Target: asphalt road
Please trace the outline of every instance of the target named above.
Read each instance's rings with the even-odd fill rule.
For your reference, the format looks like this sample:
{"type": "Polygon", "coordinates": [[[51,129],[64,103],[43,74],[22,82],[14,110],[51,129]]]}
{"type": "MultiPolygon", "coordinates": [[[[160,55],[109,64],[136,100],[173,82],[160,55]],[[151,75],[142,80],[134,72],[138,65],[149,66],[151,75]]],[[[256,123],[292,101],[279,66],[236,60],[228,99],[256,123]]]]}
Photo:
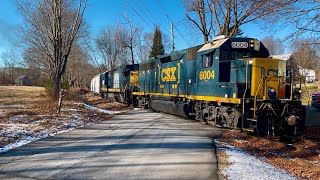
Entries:
{"type": "Polygon", "coordinates": [[[222,130],[211,126],[201,124],[192,120],[185,119],[170,115],[148,111],[132,111],[122,115],[120,115],[97,124],[78,129],[34,142],[0,155],[0,179],[217,179],[217,162],[213,140],[216,137],[220,135],[222,130]]]}

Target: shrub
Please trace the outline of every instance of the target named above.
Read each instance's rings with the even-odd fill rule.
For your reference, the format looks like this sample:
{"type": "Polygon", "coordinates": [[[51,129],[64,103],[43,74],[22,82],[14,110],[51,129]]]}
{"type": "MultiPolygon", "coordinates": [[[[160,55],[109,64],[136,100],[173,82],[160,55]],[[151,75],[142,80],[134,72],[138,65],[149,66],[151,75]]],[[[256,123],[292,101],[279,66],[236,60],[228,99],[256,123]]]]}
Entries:
{"type": "Polygon", "coordinates": [[[46,78],[44,82],[44,85],[43,85],[45,89],[45,90],[47,93],[52,95],[53,93],[53,82],[51,78],[46,78]]]}
{"type": "MultiPolygon", "coordinates": [[[[51,78],[47,78],[44,83],[44,85],[43,85],[47,93],[53,95],[53,80],[51,78]]],[[[70,85],[69,81],[65,79],[62,79],[60,83],[60,85],[61,89],[68,90],[69,90],[71,86],[70,85]]]]}
{"type": "Polygon", "coordinates": [[[66,79],[62,79],[60,84],[62,89],[67,90],[69,90],[71,86],[70,85],[69,81],[66,79]]]}

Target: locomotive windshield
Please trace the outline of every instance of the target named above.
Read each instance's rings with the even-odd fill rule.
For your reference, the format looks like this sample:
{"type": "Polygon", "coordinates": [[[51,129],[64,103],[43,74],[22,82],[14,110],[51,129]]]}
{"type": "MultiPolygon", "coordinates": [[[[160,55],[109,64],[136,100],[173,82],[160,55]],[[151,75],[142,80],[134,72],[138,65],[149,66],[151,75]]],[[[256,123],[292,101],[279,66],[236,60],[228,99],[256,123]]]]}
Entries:
{"type": "Polygon", "coordinates": [[[244,58],[252,58],[253,56],[252,50],[248,49],[239,49],[223,50],[222,48],[220,55],[220,61],[225,61],[236,60],[244,58]]]}
{"type": "Polygon", "coordinates": [[[240,59],[243,58],[249,58],[253,57],[252,54],[251,50],[243,49],[238,49],[240,50],[232,51],[231,55],[231,59],[234,60],[240,59]]]}
{"type": "Polygon", "coordinates": [[[202,55],[202,67],[204,68],[208,68],[213,66],[213,59],[215,58],[213,58],[215,51],[215,49],[213,52],[206,54],[202,55]]]}

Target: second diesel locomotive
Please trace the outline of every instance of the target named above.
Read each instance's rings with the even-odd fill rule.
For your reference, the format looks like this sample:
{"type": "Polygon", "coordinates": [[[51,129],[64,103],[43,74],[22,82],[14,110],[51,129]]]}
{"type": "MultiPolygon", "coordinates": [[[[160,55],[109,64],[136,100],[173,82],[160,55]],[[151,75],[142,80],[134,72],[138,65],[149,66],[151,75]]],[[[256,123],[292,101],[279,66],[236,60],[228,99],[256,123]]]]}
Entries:
{"type": "Polygon", "coordinates": [[[300,100],[293,90],[290,75],[286,69],[286,62],[269,57],[269,53],[261,42],[252,38],[235,38],[217,37],[208,43],[163,55],[144,63],[127,66],[100,74],[91,81],[91,89],[102,95],[124,103],[129,103],[158,111],[196,119],[204,123],[231,128],[239,128],[245,131],[250,131],[262,136],[274,136],[278,135],[297,136],[302,136],[305,120],[305,109],[300,100]]]}

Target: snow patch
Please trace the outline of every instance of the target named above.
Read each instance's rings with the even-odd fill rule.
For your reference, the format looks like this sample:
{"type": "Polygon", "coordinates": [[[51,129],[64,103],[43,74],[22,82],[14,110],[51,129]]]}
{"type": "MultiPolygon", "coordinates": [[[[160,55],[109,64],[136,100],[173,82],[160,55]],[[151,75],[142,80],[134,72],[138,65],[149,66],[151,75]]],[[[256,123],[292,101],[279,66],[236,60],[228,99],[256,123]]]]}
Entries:
{"type": "Polygon", "coordinates": [[[253,156],[252,156],[241,149],[227,144],[219,141],[220,140],[214,140],[215,143],[219,151],[220,150],[226,152],[228,160],[228,162],[231,164],[222,170],[222,174],[228,177],[228,179],[239,179],[254,180],[258,179],[260,180],[281,179],[297,179],[291,176],[280,169],[267,163],[260,160],[253,156]]]}
{"type": "MultiPolygon", "coordinates": [[[[16,115],[10,118],[9,123],[1,124],[0,135],[0,153],[9,151],[9,150],[29,143],[37,140],[51,136],[69,131],[87,125],[95,124],[95,121],[85,120],[81,118],[81,114],[79,114],[77,109],[64,109],[62,110],[68,112],[72,115],[68,117],[57,117],[53,120],[51,115],[35,115],[41,119],[30,122],[28,120],[29,115],[16,115]],[[46,127],[47,121],[50,121],[50,128],[46,127]]],[[[73,104],[84,106],[85,108],[101,112],[108,114],[117,114],[122,112],[120,111],[111,111],[98,108],[86,104],[80,103],[75,103],[73,104]]]]}
{"type": "Polygon", "coordinates": [[[74,102],[76,103],[72,103],[75,105],[82,106],[84,104],[82,103],[74,102]]]}
{"type": "Polygon", "coordinates": [[[39,140],[40,139],[45,137],[39,137],[41,136],[36,137],[32,137],[28,136],[30,137],[24,137],[26,138],[19,141],[9,144],[3,147],[0,147],[0,152],[6,152],[10,150],[11,149],[22,146],[29,143],[33,141],[39,140]]]}
{"type": "Polygon", "coordinates": [[[93,106],[87,105],[89,104],[84,104],[84,107],[88,109],[97,111],[108,114],[118,114],[122,112],[120,111],[111,111],[103,109],[98,108],[93,106]]]}
{"type": "MultiPolygon", "coordinates": [[[[63,118],[62,121],[58,122],[49,129],[45,129],[45,127],[42,127],[38,125],[41,123],[46,121],[48,120],[41,120],[28,125],[24,124],[6,124],[5,126],[0,132],[1,137],[0,140],[6,140],[11,141],[13,142],[2,147],[0,144],[0,152],[4,152],[9,151],[9,150],[29,143],[37,140],[58,134],[70,131],[77,128],[82,127],[85,125],[83,120],[76,114],[75,113],[73,118],[63,118]]],[[[86,124],[95,124],[92,122],[88,123],[86,124]]]]}
{"type": "Polygon", "coordinates": [[[65,108],[61,109],[61,111],[68,112],[79,112],[77,111],[79,110],[70,108],[68,109],[63,109],[65,108]]]}

